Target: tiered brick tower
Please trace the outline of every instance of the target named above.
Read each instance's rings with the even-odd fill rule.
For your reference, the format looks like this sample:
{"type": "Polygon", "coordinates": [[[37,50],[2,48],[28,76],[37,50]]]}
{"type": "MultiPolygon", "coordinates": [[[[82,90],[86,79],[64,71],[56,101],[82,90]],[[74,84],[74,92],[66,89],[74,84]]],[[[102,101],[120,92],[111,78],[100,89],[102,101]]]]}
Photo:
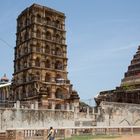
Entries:
{"type": "Polygon", "coordinates": [[[130,65],[128,66],[128,70],[125,74],[124,77],[121,82],[121,85],[115,89],[107,91],[103,91],[99,93],[99,94],[95,99],[95,100],[98,106],[102,101],[114,102],[129,103],[140,104],[140,46],[139,46],[137,51],[132,60],[130,65]]]}
{"type": "Polygon", "coordinates": [[[135,86],[135,88],[140,88],[140,47],[139,45],[138,50],[134,56],[129,67],[128,66],[128,70],[125,74],[124,78],[122,79],[121,86],[133,87],[132,88],[135,86]]]}
{"type": "Polygon", "coordinates": [[[68,80],[67,73],[68,75],[67,68],[67,46],[65,42],[66,38],[65,23],[65,14],[49,8],[35,4],[32,5],[32,6],[26,9],[18,16],[17,21],[17,38],[15,50],[14,70],[12,87],[14,92],[14,100],[29,101],[34,101],[38,100],[42,106],[46,106],[48,108],[52,109],[56,108],[57,109],[66,108],[67,104],[74,102],[71,100],[80,99],[77,93],[75,97],[75,90],[73,93],[72,86],[68,80]]]}

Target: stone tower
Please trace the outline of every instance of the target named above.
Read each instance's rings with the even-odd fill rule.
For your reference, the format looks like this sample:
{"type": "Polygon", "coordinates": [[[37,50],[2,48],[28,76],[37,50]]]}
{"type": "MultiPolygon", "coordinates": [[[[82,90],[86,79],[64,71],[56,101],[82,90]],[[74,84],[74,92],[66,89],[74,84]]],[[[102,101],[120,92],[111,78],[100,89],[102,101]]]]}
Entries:
{"type": "Polygon", "coordinates": [[[12,87],[14,95],[13,96],[14,100],[27,101],[39,101],[40,105],[50,109],[59,109],[66,108],[68,104],[72,104],[75,100],[79,99],[78,93],[73,100],[73,94],[72,85],[68,79],[67,64],[67,46],[65,42],[66,38],[65,23],[65,14],[49,8],[35,4],[34,3],[31,7],[27,8],[18,16],[17,21],[16,45],[15,50],[14,70],[12,87]]]}

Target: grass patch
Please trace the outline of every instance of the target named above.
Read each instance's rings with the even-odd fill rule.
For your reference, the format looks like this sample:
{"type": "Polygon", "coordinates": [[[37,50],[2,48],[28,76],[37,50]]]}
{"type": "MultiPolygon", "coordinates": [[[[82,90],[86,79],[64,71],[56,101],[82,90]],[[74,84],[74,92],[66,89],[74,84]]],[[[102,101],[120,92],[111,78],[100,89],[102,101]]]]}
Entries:
{"type": "Polygon", "coordinates": [[[82,136],[73,136],[70,138],[65,139],[68,140],[89,140],[96,139],[94,140],[99,139],[114,139],[119,137],[121,136],[116,136],[102,135],[93,135],[95,136],[91,135],[84,135],[82,136]]]}

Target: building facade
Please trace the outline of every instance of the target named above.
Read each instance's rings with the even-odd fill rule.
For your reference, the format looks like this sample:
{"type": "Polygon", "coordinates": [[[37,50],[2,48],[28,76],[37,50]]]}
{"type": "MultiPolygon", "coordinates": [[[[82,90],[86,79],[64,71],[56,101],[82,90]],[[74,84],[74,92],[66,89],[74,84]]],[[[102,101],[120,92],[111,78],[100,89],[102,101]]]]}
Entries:
{"type": "Polygon", "coordinates": [[[68,104],[72,104],[74,100],[79,100],[79,96],[78,96],[77,92],[73,91],[72,85],[68,79],[67,64],[68,59],[67,56],[67,46],[65,42],[66,38],[65,23],[65,14],[49,8],[35,4],[34,3],[31,7],[27,8],[18,16],[17,21],[16,45],[15,49],[14,70],[12,86],[13,92],[13,100],[28,101],[39,101],[40,106],[44,106],[49,109],[60,109],[64,108],[65,109],[68,104]]]}
{"type": "Polygon", "coordinates": [[[8,101],[12,100],[10,99],[12,98],[10,98],[12,94],[11,87],[11,82],[9,82],[9,80],[6,75],[5,73],[4,75],[0,80],[0,106],[8,106],[8,101]]]}

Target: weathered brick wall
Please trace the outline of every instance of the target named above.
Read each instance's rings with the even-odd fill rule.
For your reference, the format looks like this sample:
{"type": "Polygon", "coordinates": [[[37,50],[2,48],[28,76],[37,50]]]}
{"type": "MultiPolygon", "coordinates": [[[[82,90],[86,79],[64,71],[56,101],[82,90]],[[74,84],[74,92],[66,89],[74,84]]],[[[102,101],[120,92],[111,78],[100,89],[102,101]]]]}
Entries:
{"type": "Polygon", "coordinates": [[[97,126],[140,126],[140,105],[134,104],[119,103],[107,102],[102,102],[101,105],[100,110],[99,108],[100,112],[100,113],[97,117],[97,126]]]}
{"type": "Polygon", "coordinates": [[[49,128],[50,126],[57,127],[73,127],[74,125],[74,113],[71,111],[61,111],[43,110],[39,110],[21,109],[0,109],[0,130],[5,130],[11,128],[49,128]]]}

